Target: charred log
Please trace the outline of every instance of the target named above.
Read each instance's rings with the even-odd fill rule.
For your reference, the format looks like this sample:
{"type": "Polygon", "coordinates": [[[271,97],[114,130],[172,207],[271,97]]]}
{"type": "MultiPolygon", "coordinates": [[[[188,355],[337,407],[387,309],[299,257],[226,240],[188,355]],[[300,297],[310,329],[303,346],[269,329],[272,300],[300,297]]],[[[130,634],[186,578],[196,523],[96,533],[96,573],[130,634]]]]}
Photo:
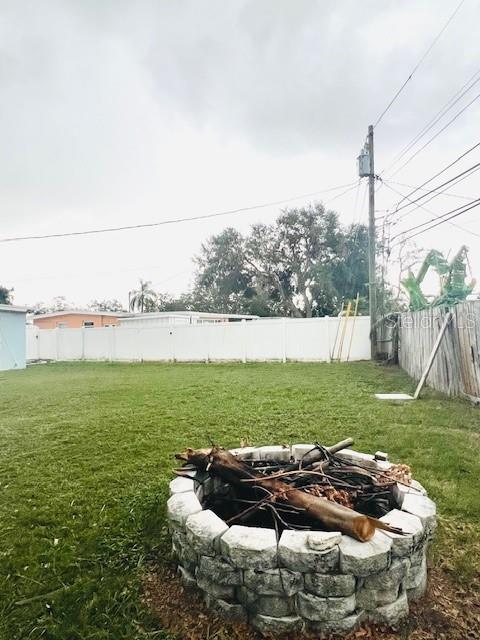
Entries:
{"type": "MultiPolygon", "coordinates": [[[[380,499],[388,501],[388,493],[384,485],[377,486],[374,476],[367,471],[358,467],[330,465],[335,452],[351,444],[350,440],[331,451],[319,446],[306,461],[306,465],[287,465],[282,469],[269,474],[267,470],[259,470],[238,459],[229,452],[217,447],[206,450],[198,450],[188,449],[177,457],[192,466],[220,478],[244,495],[246,491],[252,493],[240,512],[230,518],[230,524],[246,520],[259,510],[268,509],[274,512],[276,521],[288,525],[285,519],[287,514],[280,515],[281,507],[310,520],[317,521],[327,530],[337,530],[361,541],[367,541],[373,537],[376,529],[381,529],[398,533],[403,533],[398,529],[394,528],[369,515],[364,514],[340,503],[327,499],[320,490],[312,491],[311,487],[338,487],[350,493],[361,504],[369,501],[361,487],[368,486],[375,488],[367,495],[384,494],[380,499]]],[[[296,528],[304,528],[300,523],[296,528]]]]}

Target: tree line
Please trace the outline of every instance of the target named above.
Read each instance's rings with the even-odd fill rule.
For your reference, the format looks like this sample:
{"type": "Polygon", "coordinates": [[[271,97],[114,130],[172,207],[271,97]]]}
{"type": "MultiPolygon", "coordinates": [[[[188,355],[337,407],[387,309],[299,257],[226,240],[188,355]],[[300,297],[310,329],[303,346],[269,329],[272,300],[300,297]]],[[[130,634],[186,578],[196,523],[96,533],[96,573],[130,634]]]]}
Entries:
{"type": "Polygon", "coordinates": [[[361,306],[365,312],[368,292],[368,229],[362,224],[341,225],[337,213],[327,210],[320,203],[309,206],[284,210],[273,224],[257,224],[252,226],[249,233],[244,235],[234,228],[227,228],[205,241],[195,259],[195,279],[191,290],[177,297],[155,292],[149,282],[141,281],[139,288],[130,299],[131,310],[159,311],[191,310],[251,314],[265,316],[285,315],[295,317],[311,317],[339,313],[345,300],[360,296],[361,306]]]}

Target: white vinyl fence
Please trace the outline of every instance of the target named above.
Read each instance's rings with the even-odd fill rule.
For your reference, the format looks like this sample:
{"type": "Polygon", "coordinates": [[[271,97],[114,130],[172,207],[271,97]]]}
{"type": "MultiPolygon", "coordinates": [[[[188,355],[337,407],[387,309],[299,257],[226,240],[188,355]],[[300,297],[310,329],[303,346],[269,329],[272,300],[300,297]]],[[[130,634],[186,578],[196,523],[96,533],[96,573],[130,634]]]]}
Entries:
{"type": "MultiPolygon", "coordinates": [[[[195,325],[178,325],[166,327],[138,328],[115,327],[76,329],[60,328],[49,330],[40,330],[33,326],[27,328],[27,360],[60,360],[157,361],[288,361],[328,361],[338,357],[338,347],[345,323],[334,317],[309,319],[276,319],[195,325]]],[[[351,340],[349,360],[365,360],[370,358],[369,331],[369,317],[357,317],[354,323],[351,318],[346,325],[341,360],[346,361],[351,340]]]]}

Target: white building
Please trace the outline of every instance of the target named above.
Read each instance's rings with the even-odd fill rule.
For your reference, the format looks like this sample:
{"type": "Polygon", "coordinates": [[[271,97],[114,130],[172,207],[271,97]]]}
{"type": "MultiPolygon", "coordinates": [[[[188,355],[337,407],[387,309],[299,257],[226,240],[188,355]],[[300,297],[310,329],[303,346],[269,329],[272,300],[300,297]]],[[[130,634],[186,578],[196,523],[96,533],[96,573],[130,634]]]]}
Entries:
{"type": "Polygon", "coordinates": [[[26,367],[26,309],[10,305],[0,304],[0,370],[3,371],[13,369],[22,369],[26,367]]]}
{"type": "Polygon", "coordinates": [[[177,311],[173,312],[168,311],[164,312],[140,313],[118,318],[118,323],[120,327],[136,328],[145,327],[156,327],[168,325],[192,325],[216,323],[229,322],[235,322],[243,320],[257,320],[259,316],[236,314],[228,314],[187,311],[177,311]]]}

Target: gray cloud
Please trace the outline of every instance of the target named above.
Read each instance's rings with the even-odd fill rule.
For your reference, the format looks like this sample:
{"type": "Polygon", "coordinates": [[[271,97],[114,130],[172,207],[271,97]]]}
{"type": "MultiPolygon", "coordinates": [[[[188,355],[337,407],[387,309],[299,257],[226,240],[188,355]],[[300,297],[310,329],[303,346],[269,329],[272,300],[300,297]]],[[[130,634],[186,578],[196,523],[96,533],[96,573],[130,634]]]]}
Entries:
{"type": "MultiPolygon", "coordinates": [[[[385,105],[429,44],[436,28],[440,27],[451,10],[451,2],[437,2],[434,21],[431,3],[402,4],[395,2],[315,2],[311,0],[249,0],[240,2],[176,3],[176,14],[159,17],[161,33],[151,41],[147,61],[159,94],[187,113],[200,124],[221,127],[228,131],[240,131],[255,144],[293,153],[348,144],[353,134],[360,133],[385,105]]],[[[412,81],[410,99],[402,101],[402,113],[393,117],[390,135],[399,139],[411,124],[428,115],[442,97],[448,79],[448,89],[472,65],[461,50],[452,57],[451,49],[459,30],[454,23],[435,52],[435,64],[419,81],[412,81]]],[[[475,35],[467,39],[461,31],[463,48],[472,47],[475,35]]]]}
{"type": "MultiPolygon", "coordinates": [[[[314,150],[327,153],[361,140],[367,124],[378,114],[431,40],[432,30],[441,24],[452,8],[450,1],[435,2],[434,20],[431,1],[400,5],[397,1],[278,0],[177,0],[173,2],[77,2],[3,2],[3,27],[0,48],[0,128],[3,150],[1,181],[6,190],[33,189],[42,201],[53,189],[62,202],[77,206],[91,203],[91,198],[108,197],[110,179],[147,182],[155,150],[148,147],[156,117],[164,124],[181,117],[200,128],[214,128],[227,136],[241,136],[257,148],[292,155],[314,150]]],[[[389,144],[400,142],[413,123],[422,122],[471,68],[469,53],[476,37],[462,35],[462,50],[451,51],[462,27],[455,22],[435,50],[435,63],[410,84],[408,99],[402,97],[401,108],[392,112],[388,127],[389,144]]]]}

